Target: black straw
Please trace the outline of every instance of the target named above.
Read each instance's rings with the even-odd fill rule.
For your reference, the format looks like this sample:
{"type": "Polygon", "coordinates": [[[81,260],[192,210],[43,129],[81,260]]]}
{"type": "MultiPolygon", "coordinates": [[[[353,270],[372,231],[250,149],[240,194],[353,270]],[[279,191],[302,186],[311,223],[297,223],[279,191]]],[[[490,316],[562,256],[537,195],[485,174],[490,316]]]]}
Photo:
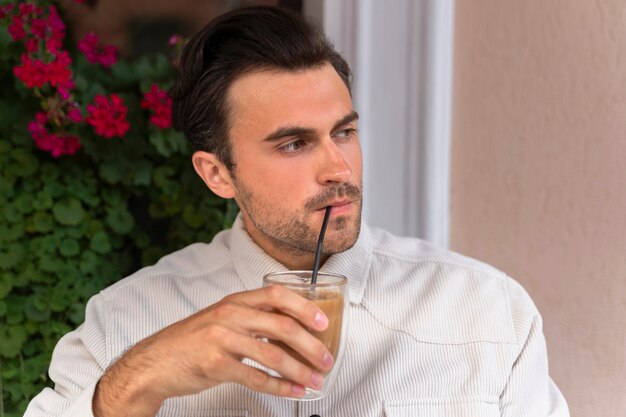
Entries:
{"type": "Polygon", "coordinates": [[[312,285],[316,284],[319,267],[322,251],[324,238],[332,206],[328,206],[326,209],[325,214],[320,232],[316,251],[314,260],[314,264],[311,279],[311,283],[312,285]]]}

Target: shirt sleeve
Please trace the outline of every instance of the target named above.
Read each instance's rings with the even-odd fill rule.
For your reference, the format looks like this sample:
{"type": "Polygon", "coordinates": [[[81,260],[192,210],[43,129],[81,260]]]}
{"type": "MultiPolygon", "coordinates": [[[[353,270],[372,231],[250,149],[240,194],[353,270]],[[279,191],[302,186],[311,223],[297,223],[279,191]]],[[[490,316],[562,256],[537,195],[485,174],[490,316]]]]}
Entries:
{"type": "Polygon", "coordinates": [[[54,389],[47,388],[32,399],[23,417],[93,417],[92,402],[96,385],[108,365],[106,347],[105,324],[103,310],[103,301],[100,295],[96,295],[88,303],[86,309],[85,322],[78,328],[62,337],[57,344],[54,350],[49,370],[49,374],[54,383],[54,389]]]}
{"type": "Polygon", "coordinates": [[[566,400],[550,377],[549,373],[546,343],[542,328],[542,318],[527,293],[518,283],[511,279],[509,289],[511,300],[511,311],[515,328],[522,349],[512,367],[509,379],[500,397],[501,417],[570,417],[566,400]]]}

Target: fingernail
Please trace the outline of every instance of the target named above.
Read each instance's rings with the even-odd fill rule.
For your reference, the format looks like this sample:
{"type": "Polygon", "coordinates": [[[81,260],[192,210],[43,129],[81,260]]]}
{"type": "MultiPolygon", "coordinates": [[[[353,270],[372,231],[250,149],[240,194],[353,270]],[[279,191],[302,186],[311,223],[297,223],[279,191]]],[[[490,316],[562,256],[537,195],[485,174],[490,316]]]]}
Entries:
{"type": "Polygon", "coordinates": [[[326,328],[328,324],[328,321],[325,315],[318,311],[315,316],[314,320],[317,326],[321,328],[326,328]]]}
{"type": "Polygon", "coordinates": [[[325,353],[323,359],[323,363],[326,368],[328,368],[332,367],[333,363],[333,359],[331,355],[329,353],[325,353]]]}
{"type": "Polygon", "coordinates": [[[313,387],[316,388],[321,388],[323,383],[323,377],[321,374],[317,373],[313,373],[311,377],[311,382],[313,387]]]}
{"type": "Polygon", "coordinates": [[[292,384],[292,392],[293,396],[300,397],[303,395],[304,395],[305,391],[304,387],[300,385],[292,384]]]}

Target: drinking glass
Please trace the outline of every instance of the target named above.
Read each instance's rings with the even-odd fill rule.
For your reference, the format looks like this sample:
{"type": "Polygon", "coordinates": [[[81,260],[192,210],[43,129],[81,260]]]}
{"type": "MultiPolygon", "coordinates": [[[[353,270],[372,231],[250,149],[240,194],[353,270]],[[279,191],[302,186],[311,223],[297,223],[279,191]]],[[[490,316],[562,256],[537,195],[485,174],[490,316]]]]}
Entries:
{"type": "MultiPolygon", "coordinates": [[[[324,386],[318,390],[305,387],[305,395],[295,400],[317,400],[327,395],[337,377],[344,354],[347,333],[349,304],[347,278],[339,274],[318,272],[316,284],[311,284],[312,271],[285,271],[264,275],[263,280],[264,287],[274,285],[281,285],[312,301],[326,314],[329,322],[328,327],[323,331],[307,330],[324,344],[334,358],[334,364],[330,371],[324,373],[324,386]]],[[[307,365],[314,368],[304,357],[290,347],[280,341],[269,340],[269,342],[278,345],[294,358],[307,365]]],[[[275,371],[269,371],[275,376],[280,376],[275,371]]]]}

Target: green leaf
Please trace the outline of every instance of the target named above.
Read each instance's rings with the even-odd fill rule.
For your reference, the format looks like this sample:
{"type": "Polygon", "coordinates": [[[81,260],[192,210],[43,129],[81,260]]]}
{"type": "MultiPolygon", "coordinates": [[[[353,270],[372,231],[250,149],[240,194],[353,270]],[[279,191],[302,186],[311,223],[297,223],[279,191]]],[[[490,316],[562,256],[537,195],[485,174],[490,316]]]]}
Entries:
{"type": "Polygon", "coordinates": [[[162,189],[163,193],[171,195],[176,193],[180,187],[180,185],[169,178],[173,177],[176,173],[175,168],[168,166],[160,166],[155,169],[154,174],[154,181],[157,186],[162,189]]]}
{"type": "Polygon", "coordinates": [[[4,231],[7,233],[3,237],[5,241],[16,241],[24,238],[24,233],[25,227],[24,223],[14,223],[4,231]]]}
{"type": "Polygon", "coordinates": [[[14,175],[7,173],[0,172],[0,195],[11,195],[14,193],[15,177],[14,175]]]}
{"type": "Polygon", "coordinates": [[[121,206],[125,205],[125,201],[121,194],[117,189],[111,188],[105,188],[102,192],[102,197],[104,201],[107,206],[112,207],[121,206]]]}
{"type": "Polygon", "coordinates": [[[134,220],[130,213],[123,207],[115,207],[107,210],[107,216],[106,221],[109,226],[117,233],[123,235],[129,233],[132,229],[134,224],[134,220]]]}
{"type": "Polygon", "coordinates": [[[0,328],[0,356],[7,358],[11,358],[17,356],[27,337],[26,331],[20,326],[7,326],[7,329],[0,328]]]}
{"type": "Polygon", "coordinates": [[[58,167],[51,163],[47,162],[43,164],[42,163],[41,172],[42,178],[47,182],[53,181],[57,179],[60,175],[60,171],[58,167]]]}
{"type": "Polygon", "coordinates": [[[153,164],[149,160],[141,159],[133,166],[135,167],[133,184],[139,186],[143,185],[147,186],[150,185],[151,177],[153,168],[153,164]]]}
{"type": "Polygon", "coordinates": [[[28,194],[20,194],[15,201],[15,205],[18,210],[23,214],[27,214],[33,211],[33,203],[34,199],[32,195],[28,194]]]}
{"type": "Polygon", "coordinates": [[[51,182],[46,182],[44,189],[53,199],[58,198],[66,194],[66,190],[59,182],[55,181],[49,181],[51,182]]]}
{"type": "Polygon", "coordinates": [[[78,241],[72,238],[65,238],[61,243],[59,247],[59,251],[63,256],[67,257],[71,257],[77,255],[80,251],[80,247],[78,241]]]}
{"type": "Polygon", "coordinates": [[[0,299],[2,299],[6,297],[10,292],[13,287],[12,283],[10,279],[11,275],[9,274],[3,273],[1,274],[0,275],[0,299]]]}
{"type": "Polygon", "coordinates": [[[15,204],[6,204],[3,211],[4,216],[9,222],[14,223],[20,223],[23,221],[23,217],[22,213],[18,210],[15,204]]]}
{"type": "Polygon", "coordinates": [[[195,207],[191,205],[187,205],[184,210],[182,218],[185,223],[189,226],[193,228],[197,229],[201,227],[205,224],[205,218],[203,213],[199,212],[195,207]]]}
{"type": "Polygon", "coordinates": [[[25,149],[21,148],[17,148],[11,151],[11,157],[15,163],[11,165],[13,169],[10,168],[15,175],[23,177],[28,177],[34,174],[37,170],[39,165],[39,161],[32,153],[25,149]]]}
{"type": "Polygon", "coordinates": [[[54,204],[52,211],[55,219],[62,225],[70,226],[79,224],[83,220],[85,213],[80,201],[72,196],[54,204]]]}
{"type": "Polygon", "coordinates": [[[36,268],[32,261],[27,263],[25,267],[21,269],[13,285],[20,286],[25,286],[33,283],[46,282],[48,275],[41,272],[43,271],[36,268]]]}
{"type": "Polygon", "coordinates": [[[34,231],[42,233],[46,233],[52,230],[54,224],[52,216],[48,212],[44,212],[40,211],[35,213],[33,217],[33,227],[34,231]]]}
{"type": "Polygon", "coordinates": [[[32,204],[35,210],[46,210],[51,208],[53,203],[52,197],[48,191],[44,189],[38,192],[35,197],[32,204]]]}
{"type": "Polygon", "coordinates": [[[117,159],[112,161],[106,161],[100,165],[99,174],[101,178],[105,181],[110,184],[115,184],[119,182],[122,178],[124,173],[122,165],[117,159]]]}
{"type": "Polygon", "coordinates": [[[111,68],[112,75],[115,80],[121,84],[128,84],[134,82],[136,79],[133,69],[127,62],[121,61],[111,68]]]}
{"type": "Polygon", "coordinates": [[[110,241],[108,235],[104,232],[97,232],[91,239],[90,244],[90,248],[95,252],[101,254],[105,254],[111,252],[111,246],[110,241]]]}
{"type": "Polygon", "coordinates": [[[88,274],[96,272],[99,262],[99,257],[93,252],[89,250],[84,250],[82,254],[81,253],[81,258],[79,266],[80,271],[84,274],[88,274]]]}
{"type": "Polygon", "coordinates": [[[149,137],[150,142],[156,149],[158,153],[166,157],[170,157],[172,154],[184,151],[186,148],[186,142],[183,136],[177,132],[171,129],[163,130],[159,129],[152,132],[149,137]]]}
{"type": "Polygon", "coordinates": [[[4,241],[5,242],[14,242],[21,239],[24,234],[24,223],[14,223],[12,224],[0,224],[0,242],[4,241]]]}
{"type": "MultiPolygon", "coordinates": [[[[11,145],[8,141],[0,139],[0,155],[3,155],[8,154],[12,147],[11,145]]],[[[5,101],[0,101],[0,113],[2,113],[2,110],[7,108],[5,101]]],[[[1,122],[0,125],[1,127],[1,122]]]]}
{"type": "Polygon", "coordinates": [[[6,270],[11,269],[18,265],[22,261],[24,254],[24,250],[21,244],[17,243],[11,243],[9,244],[3,245],[0,248],[0,269],[4,269],[6,270]]]}
{"type": "Polygon", "coordinates": [[[81,238],[87,234],[89,226],[87,222],[82,222],[78,225],[64,228],[64,231],[67,236],[80,240],[81,238]]]}
{"type": "Polygon", "coordinates": [[[63,262],[57,256],[49,254],[44,254],[39,258],[39,262],[38,264],[39,268],[43,271],[52,273],[57,271],[63,266],[63,262]]]}
{"type": "Polygon", "coordinates": [[[29,299],[24,307],[24,311],[27,318],[35,322],[44,322],[50,319],[50,309],[46,308],[42,309],[39,308],[34,304],[32,299],[29,299]]]}

